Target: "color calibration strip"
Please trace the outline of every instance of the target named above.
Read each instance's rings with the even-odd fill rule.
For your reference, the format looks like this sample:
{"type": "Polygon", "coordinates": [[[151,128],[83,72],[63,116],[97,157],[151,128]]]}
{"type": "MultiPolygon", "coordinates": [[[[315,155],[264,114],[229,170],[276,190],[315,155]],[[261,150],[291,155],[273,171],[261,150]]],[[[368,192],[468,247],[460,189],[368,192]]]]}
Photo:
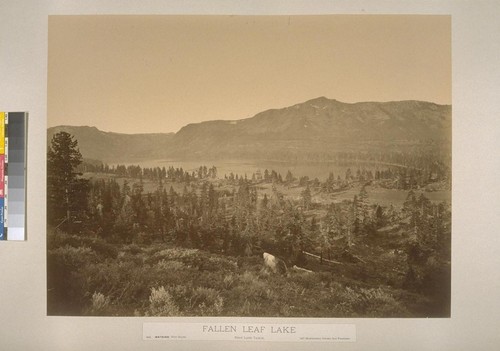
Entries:
{"type": "Polygon", "coordinates": [[[26,142],[27,120],[28,114],[25,112],[0,112],[0,240],[22,241],[26,239],[25,222],[26,224],[26,142]]]}

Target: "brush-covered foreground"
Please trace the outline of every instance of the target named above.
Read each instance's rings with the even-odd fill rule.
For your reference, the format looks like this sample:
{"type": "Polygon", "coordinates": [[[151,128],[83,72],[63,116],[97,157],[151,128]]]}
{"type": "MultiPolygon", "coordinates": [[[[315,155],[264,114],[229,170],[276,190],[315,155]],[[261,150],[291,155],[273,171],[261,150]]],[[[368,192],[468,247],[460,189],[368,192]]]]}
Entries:
{"type": "MultiPolygon", "coordinates": [[[[304,266],[314,272],[308,273],[289,268],[286,274],[272,273],[265,269],[262,256],[236,257],[211,253],[202,250],[176,247],[165,243],[155,243],[148,245],[112,245],[99,238],[71,235],[50,229],[48,240],[48,315],[152,316],[239,316],[290,317],[423,317],[443,314],[441,301],[431,296],[402,289],[406,279],[397,268],[402,258],[391,249],[377,246],[364,245],[358,252],[364,251],[365,262],[347,263],[333,265],[310,258],[304,259],[304,266]],[[377,268],[371,260],[376,260],[377,268]]],[[[437,279],[442,284],[446,285],[445,281],[437,279]]]]}

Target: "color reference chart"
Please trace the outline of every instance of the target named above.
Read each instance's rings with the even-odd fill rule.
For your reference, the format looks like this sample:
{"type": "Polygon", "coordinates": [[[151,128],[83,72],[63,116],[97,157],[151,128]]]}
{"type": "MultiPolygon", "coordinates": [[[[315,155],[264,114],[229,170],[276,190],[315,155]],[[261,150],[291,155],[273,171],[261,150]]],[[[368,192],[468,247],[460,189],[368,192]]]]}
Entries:
{"type": "Polygon", "coordinates": [[[0,240],[19,241],[26,240],[26,233],[25,229],[26,217],[26,141],[27,121],[28,113],[24,112],[0,112],[0,240]]]}

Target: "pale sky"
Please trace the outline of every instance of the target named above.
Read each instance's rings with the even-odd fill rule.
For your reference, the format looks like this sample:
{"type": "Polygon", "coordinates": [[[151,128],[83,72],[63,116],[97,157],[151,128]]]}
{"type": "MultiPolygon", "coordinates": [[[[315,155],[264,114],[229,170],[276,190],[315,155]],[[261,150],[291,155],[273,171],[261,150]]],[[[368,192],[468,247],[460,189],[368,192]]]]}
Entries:
{"type": "Polygon", "coordinates": [[[182,126],[207,120],[247,118],[267,109],[285,107],[321,96],[346,102],[375,101],[419,100],[451,105],[451,16],[416,16],[334,15],[329,16],[49,16],[48,119],[48,126],[65,125],[90,125],[102,130],[126,133],[177,132],[182,126]]]}

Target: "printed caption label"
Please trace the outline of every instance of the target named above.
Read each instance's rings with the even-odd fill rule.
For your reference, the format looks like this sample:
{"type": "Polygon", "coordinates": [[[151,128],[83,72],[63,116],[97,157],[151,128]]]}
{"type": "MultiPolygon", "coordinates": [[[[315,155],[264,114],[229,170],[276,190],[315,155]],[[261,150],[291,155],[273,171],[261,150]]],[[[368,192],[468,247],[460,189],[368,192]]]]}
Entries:
{"type": "Polygon", "coordinates": [[[278,323],[274,324],[268,323],[178,323],[171,322],[157,323],[143,323],[143,340],[152,340],[175,341],[181,340],[190,341],[200,341],[204,340],[209,341],[241,341],[248,342],[252,341],[283,342],[356,342],[356,328],[355,324],[284,324],[278,323]]]}

